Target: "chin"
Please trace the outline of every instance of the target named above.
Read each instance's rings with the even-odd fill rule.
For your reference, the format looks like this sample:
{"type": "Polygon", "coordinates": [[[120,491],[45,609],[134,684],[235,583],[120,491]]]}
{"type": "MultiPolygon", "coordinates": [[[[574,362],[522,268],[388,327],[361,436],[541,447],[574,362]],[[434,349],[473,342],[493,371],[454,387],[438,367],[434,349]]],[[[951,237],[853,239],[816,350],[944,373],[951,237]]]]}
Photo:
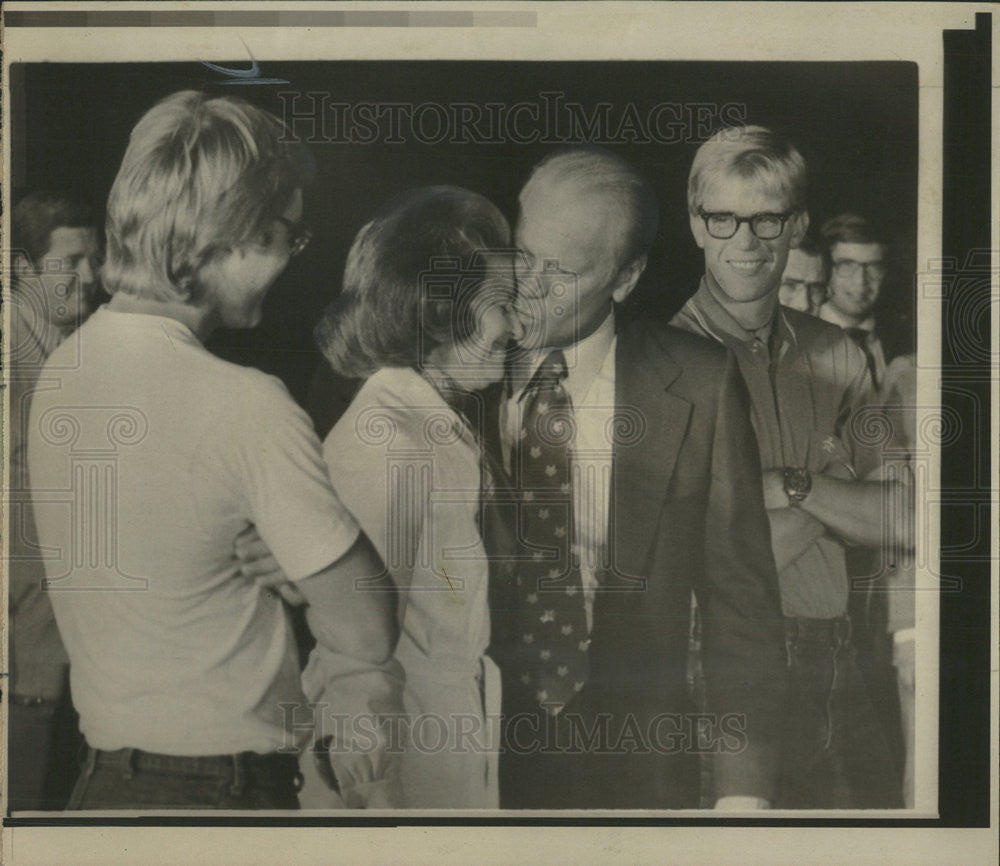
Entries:
{"type": "Polygon", "coordinates": [[[84,311],[80,311],[78,314],[70,316],[53,317],[49,319],[52,326],[62,330],[75,328],[82,324],[87,315],[84,311]]]}
{"type": "Polygon", "coordinates": [[[234,323],[228,326],[235,329],[251,329],[257,327],[263,321],[263,313],[262,309],[256,309],[254,310],[245,312],[241,315],[235,318],[234,323]]]}
{"type": "Polygon", "coordinates": [[[755,283],[750,284],[744,283],[734,283],[732,292],[727,292],[733,299],[742,302],[751,302],[759,300],[770,294],[771,290],[764,284],[755,283]]]}
{"type": "Polygon", "coordinates": [[[58,315],[55,310],[51,310],[49,317],[51,324],[58,328],[74,327],[80,325],[87,316],[88,310],[87,305],[70,300],[69,303],[59,305],[65,307],[65,311],[58,315]]]}

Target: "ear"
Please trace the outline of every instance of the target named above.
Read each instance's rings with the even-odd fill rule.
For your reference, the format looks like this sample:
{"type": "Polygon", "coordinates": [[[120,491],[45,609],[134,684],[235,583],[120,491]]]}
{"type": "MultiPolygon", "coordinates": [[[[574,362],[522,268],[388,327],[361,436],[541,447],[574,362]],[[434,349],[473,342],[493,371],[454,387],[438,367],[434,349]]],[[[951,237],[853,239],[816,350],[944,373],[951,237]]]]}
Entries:
{"type": "Polygon", "coordinates": [[[689,224],[696,243],[699,248],[704,249],[707,234],[704,221],[700,215],[689,213],[689,224]]]}
{"type": "Polygon", "coordinates": [[[612,299],[619,304],[623,303],[633,291],[647,264],[648,260],[647,254],[642,254],[636,258],[628,265],[621,269],[616,278],[616,286],[612,293],[612,299]]]}
{"type": "Polygon", "coordinates": [[[797,248],[800,244],[806,233],[810,224],[809,213],[805,210],[794,214],[790,219],[790,248],[797,248]]]}

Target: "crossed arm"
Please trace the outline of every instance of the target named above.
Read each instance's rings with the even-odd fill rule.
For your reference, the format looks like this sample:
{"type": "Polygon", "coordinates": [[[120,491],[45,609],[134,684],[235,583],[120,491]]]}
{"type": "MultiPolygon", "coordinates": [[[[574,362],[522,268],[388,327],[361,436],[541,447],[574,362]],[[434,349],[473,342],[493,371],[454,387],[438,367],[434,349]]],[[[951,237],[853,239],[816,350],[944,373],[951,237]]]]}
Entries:
{"type": "Polygon", "coordinates": [[[912,475],[908,470],[895,473],[895,477],[886,479],[883,467],[864,480],[851,479],[845,467],[836,471],[813,475],[811,492],[796,506],[791,506],[784,490],[782,470],[766,470],[763,475],[765,506],[768,510],[775,561],[779,571],[794,561],[822,535],[830,533],[853,545],[875,547],[887,544],[908,549],[913,547],[914,500],[912,475]]]}
{"type": "MultiPolygon", "coordinates": [[[[317,644],[302,679],[308,696],[319,700],[318,708],[330,708],[358,719],[367,718],[372,722],[364,745],[349,740],[338,742],[328,736],[328,758],[342,799],[349,806],[391,807],[400,805],[394,763],[380,734],[380,720],[402,712],[403,671],[392,656],[397,641],[396,592],[376,551],[363,532],[345,554],[322,571],[290,584],[265,543],[252,527],[236,539],[235,548],[243,574],[295,604],[306,604],[305,616],[317,644]],[[373,748],[371,737],[380,736],[373,748]]],[[[329,772],[321,768],[320,776],[327,779],[329,772]]],[[[317,738],[325,728],[317,723],[317,738]]]]}

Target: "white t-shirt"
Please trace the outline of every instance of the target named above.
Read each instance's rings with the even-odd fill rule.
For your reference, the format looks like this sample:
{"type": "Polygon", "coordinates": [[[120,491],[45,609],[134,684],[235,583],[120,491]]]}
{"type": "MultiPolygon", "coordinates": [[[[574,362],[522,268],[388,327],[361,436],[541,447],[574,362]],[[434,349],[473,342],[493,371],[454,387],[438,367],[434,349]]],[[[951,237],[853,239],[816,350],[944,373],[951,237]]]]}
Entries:
{"type": "Polygon", "coordinates": [[[28,454],[37,521],[56,618],[70,658],[73,700],[89,745],[102,749],[134,748],[176,755],[202,755],[249,751],[266,753],[298,742],[310,732],[302,724],[304,702],[290,621],[279,599],[241,576],[232,550],[235,536],[252,522],[291,580],[312,576],[342,556],[355,541],[359,527],[334,494],[310,422],[276,378],[213,357],[186,326],[170,318],[99,309],[79,331],[77,365],[63,363],[61,346],[49,358],[31,409],[28,454]]]}

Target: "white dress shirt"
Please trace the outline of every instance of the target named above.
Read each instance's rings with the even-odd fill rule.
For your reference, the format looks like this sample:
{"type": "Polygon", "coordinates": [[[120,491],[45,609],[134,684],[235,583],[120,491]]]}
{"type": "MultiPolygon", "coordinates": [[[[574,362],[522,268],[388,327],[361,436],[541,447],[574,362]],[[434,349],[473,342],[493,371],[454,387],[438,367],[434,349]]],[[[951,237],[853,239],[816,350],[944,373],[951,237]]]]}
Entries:
{"type": "Polygon", "coordinates": [[[874,368],[874,385],[877,391],[881,391],[884,384],[887,365],[884,350],[876,330],[876,322],[874,316],[870,316],[860,323],[854,323],[841,314],[831,303],[827,302],[820,307],[818,317],[822,320],[840,327],[845,330],[855,328],[867,332],[863,350],[871,357],[874,368]]]}

